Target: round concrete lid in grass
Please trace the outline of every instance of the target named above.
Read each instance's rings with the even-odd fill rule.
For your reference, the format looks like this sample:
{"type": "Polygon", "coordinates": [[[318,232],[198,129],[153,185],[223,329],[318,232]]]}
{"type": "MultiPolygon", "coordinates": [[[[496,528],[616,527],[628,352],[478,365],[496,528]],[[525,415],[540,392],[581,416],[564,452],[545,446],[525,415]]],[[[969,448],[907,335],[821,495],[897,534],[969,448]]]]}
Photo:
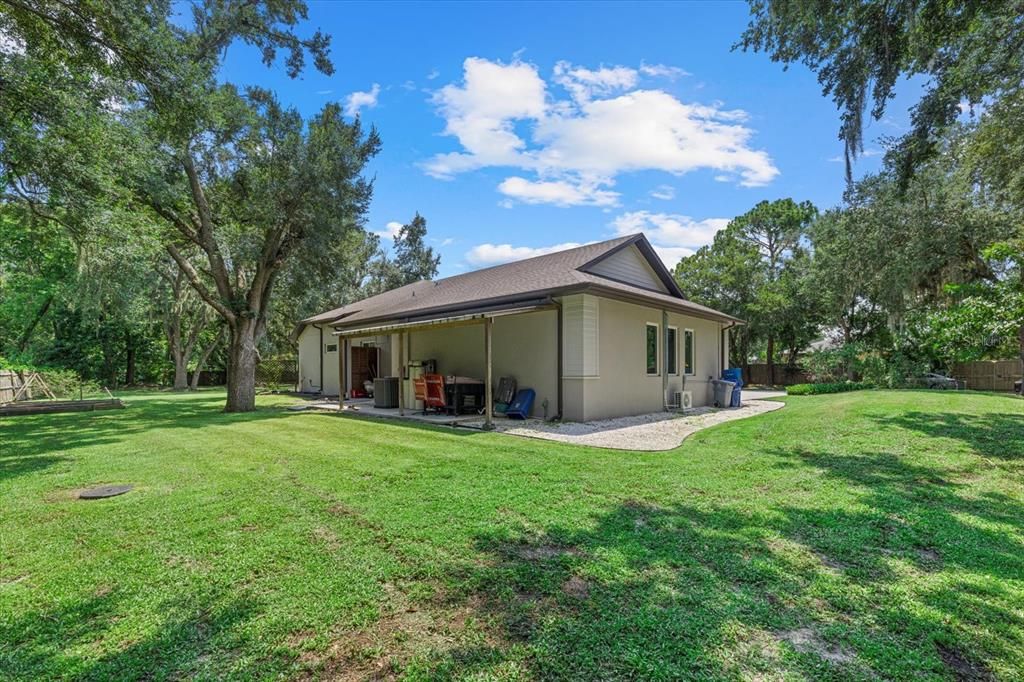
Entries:
{"type": "Polygon", "coordinates": [[[132,485],[108,485],[84,490],[79,493],[79,499],[102,499],[121,495],[134,489],[132,485]]]}

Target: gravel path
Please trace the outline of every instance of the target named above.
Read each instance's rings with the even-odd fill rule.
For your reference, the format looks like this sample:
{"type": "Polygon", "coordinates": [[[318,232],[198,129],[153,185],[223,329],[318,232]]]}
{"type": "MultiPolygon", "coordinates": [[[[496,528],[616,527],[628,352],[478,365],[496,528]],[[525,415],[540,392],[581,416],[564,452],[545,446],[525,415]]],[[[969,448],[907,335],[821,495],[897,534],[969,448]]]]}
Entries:
{"type": "MultiPolygon", "coordinates": [[[[716,424],[769,412],[783,407],[784,403],[768,400],[752,400],[735,409],[721,409],[706,407],[695,408],[685,414],[663,412],[589,422],[575,422],[557,423],[532,420],[522,421],[499,419],[494,422],[496,431],[513,435],[558,441],[580,445],[627,450],[659,451],[674,449],[690,434],[716,424]]],[[[482,421],[464,424],[468,426],[482,426],[482,421]]]]}

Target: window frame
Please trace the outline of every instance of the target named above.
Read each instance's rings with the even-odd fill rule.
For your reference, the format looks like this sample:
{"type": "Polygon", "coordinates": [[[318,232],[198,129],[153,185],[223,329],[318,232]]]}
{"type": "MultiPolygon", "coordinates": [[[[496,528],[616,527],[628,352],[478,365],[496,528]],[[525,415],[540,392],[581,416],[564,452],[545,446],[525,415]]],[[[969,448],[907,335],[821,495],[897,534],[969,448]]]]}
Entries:
{"type": "Polygon", "coordinates": [[[682,340],[682,369],[685,376],[695,376],[696,372],[696,336],[693,328],[684,328],[682,340]],[[688,334],[690,338],[690,357],[686,358],[686,338],[688,334]],[[689,368],[686,367],[689,363],[689,368]]]}
{"type": "Polygon", "coordinates": [[[680,376],[680,340],[679,327],[669,324],[666,328],[666,342],[667,346],[665,354],[666,358],[666,373],[670,376],[680,376]],[[670,341],[669,336],[675,336],[670,341]],[[674,371],[672,361],[674,359],[674,371]],[[674,358],[672,353],[674,350],[674,358]]]}
{"type": "Polygon", "coordinates": [[[645,370],[646,376],[652,377],[661,375],[661,365],[660,356],[663,344],[660,338],[661,327],[659,323],[645,322],[645,337],[644,341],[645,347],[645,370]],[[655,334],[654,362],[655,371],[651,373],[648,352],[649,334],[652,327],[655,334]]]}
{"type": "Polygon", "coordinates": [[[327,354],[338,353],[339,344],[337,343],[324,343],[324,353],[327,354]]]}

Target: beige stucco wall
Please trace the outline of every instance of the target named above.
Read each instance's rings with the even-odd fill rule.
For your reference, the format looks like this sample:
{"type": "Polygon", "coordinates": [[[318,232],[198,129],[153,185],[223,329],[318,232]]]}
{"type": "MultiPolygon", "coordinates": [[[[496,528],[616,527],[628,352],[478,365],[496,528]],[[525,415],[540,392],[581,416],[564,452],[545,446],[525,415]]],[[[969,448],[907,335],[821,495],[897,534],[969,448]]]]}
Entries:
{"type": "MultiPolygon", "coordinates": [[[[592,420],[629,415],[656,412],[663,409],[665,396],[660,371],[664,371],[662,312],[658,309],[599,297],[599,322],[598,326],[600,362],[598,376],[587,378],[566,378],[564,415],[567,420],[592,420]],[[646,375],[646,326],[648,322],[659,325],[659,355],[661,362],[658,375],[646,375]]],[[[694,405],[707,405],[710,400],[708,378],[720,374],[719,350],[721,323],[670,313],[667,324],[679,328],[679,368],[683,368],[682,347],[683,329],[694,330],[694,373],[685,377],[685,389],[693,392],[694,405]]],[[[683,388],[683,376],[669,375],[669,392],[683,388]]]]}
{"type": "MultiPolygon", "coordinates": [[[[546,414],[548,418],[554,417],[557,409],[557,314],[553,310],[494,318],[493,326],[492,349],[492,377],[495,387],[501,375],[515,377],[519,388],[532,388],[536,393],[532,414],[537,417],[545,417],[544,402],[548,403],[546,414]]],[[[436,359],[438,372],[445,375],[460,375],[483,379],[486,373],[483,324],[465,326],[409,331],[408,360],[436,359]]]]}
{"type": "MultiPolygon", "coordinates": [[[[299,375],[298,390],[305,392],[319,393],[330,396],[336,396],[339,392],[339,352],[323,353],[323,387],[320,386],[320,331],[313,326],[307,326],[298,338],[299,375]]],[[[376,344],[382,348],[381,367],[386,369],[391,366],[390,354],[391,350],[388,338],[383,336],[370,336],[350,339],[348,346],[370,344],[376,344]]],[[[339,338],[335,336],[331,327],[323,327],[323,346],[336,344],[342,348],[339,338]]],[[[347,363],[348,383],[351,387],[351,363],[347,363]]]]}
{"type": "MultiPolygon", "coordinates": [[[[319,329],[311,325],[304,328],[298,339],[299,373],[298,390],[304,392],[321,393],[325,395],[338,395],[338,352],[323,353],[323,386],[320,386],[320,356],[321,350],[320,341],[321,337],[319,329]]],[[[323,345],[339,343],[337,337],[333,335],[333,329],[329,327],[323,327],[323,345]]]]}
{"type": "MultiPolygon", "coordinates": [[[[313,326],[308,326],[303,329],[298,339],[299,377],[297,391],[316,393],[321,392],[320,377],[320,330],[313,326]]],[[[324,330],[325,343],[330,336],[329,331],[324,330]]],[[[327,379],[327,369],[325,365],[323,378],[327,379]]]]}
{"type": "MultiPolygon", "coordinates": [[[[663,342],[662,313],[659,309],[597,297],[599,366],[597,377],[563,377],[563,418],[568,421],[581,421],[662,411],[664,400],[662,375],[647,376],[645,364],[646,322],[659,324],[659,340],[663,342]]],[[[504,375],[514,376],[520,388],[533,388],[537,395],[532,416],[552,418],[557,410],[558,371],[557,354],[557,313],[553,310],[495,318],[493,344],[493,381],[504,375]]],[[[483,324],[410,332],[408,360],[436,359],[439,373],[485,377],[483,324]]],[[[720,375],[721,323],[669,312],[669,325],[679,328],[679,368],[683,369],[683,329],[695,330],[695,373],[685,377],[685,389],[692,391],[695,406],[711,403],[708,379],[720,375]]],[[[315,390],[319,379],[319,331],[309,326],[299,337],[300,390],[315,390]]],[[[398,334],[374,339],[384,348],[381,366],[392,376],[399,375],[398,334]]],[[[338,394],[338,355],[332,352],[324,356],[324,395],[338,394]]],[[[670,392],[683,387],[683,376],[671,375],[668,382],[670,392]]],[[[324,343],[333,343],[336,339],[327,328],[324,333],[324,343]]],[[[582,346],[565,342],[566,353],[582,346]]],[[[659,353],[664,371],[664,350],[659,347],[659,353]]]]}

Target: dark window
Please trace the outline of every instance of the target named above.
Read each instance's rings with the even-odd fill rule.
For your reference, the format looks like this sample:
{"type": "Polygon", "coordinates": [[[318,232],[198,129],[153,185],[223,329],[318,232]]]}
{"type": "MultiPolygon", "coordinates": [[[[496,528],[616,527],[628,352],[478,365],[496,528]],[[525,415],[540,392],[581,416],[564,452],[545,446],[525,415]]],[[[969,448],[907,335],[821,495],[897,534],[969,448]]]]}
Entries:
{"type": "Polygon", "coordinates": [[[678,330],[670,327],[667,331],[668,356],[667,359],[667,373],[671,375],[678,375],[678,337],[677,339],[678,330]]]}
{"type": "Polygon", "coordinates": [[[325,352],[330,353],[337,352],[338,348],[338,344],[325,344],[325,352]]]}
{"type": "Polygon", "coordinates": [[[658,375],[658,325],[652,324],[646,324],[646,371],[648,375],[658,375]]]}
{"type": "Polygon", "coordinates": [[[693,375],[695,370],[694,359],[694,334],[693,330],[684,330],[684,363],[685,373],[688,375],[693,375]]]}

